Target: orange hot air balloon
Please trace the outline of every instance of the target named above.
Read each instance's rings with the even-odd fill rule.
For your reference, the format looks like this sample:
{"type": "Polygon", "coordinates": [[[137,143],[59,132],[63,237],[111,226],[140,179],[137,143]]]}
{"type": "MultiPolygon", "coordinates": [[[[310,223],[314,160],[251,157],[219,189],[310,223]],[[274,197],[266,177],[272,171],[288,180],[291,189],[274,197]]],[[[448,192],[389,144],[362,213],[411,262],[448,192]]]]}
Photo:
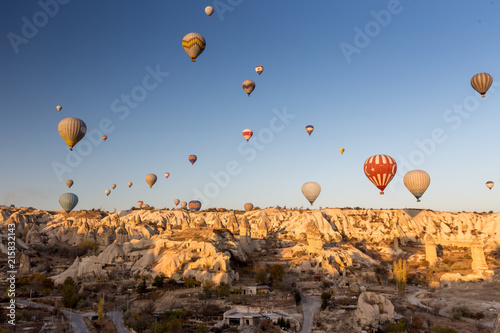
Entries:
{"type": "Polygon", "coordinates": [[[253,131],[250,129],[244,129],[242,132],[242,134],[247,141],[248,143],[249,139],[253,136],[253,131]]]}
{"type": "Polygon", "coordinates": [[[484,98],[486,93],[492,84],[493,80],[492,76],[490,74],[486,73],[481,73],[474,75],[471,80],[471,85],[477,92],[481,94],[482,98],[484,98]]]}
{"type": "Polygon", "coordinates": [[[168,178],[170,174],[170,173],[167,172],[164,174],[166,178],[168,178]]]}
{"type": "Polygon", "coordinates": [[[137,203],[140,209],[142,207],[143,203],[143,201],[138,201],[137,203]]]}
{"type": "Polygon", "coordinates": [[[197,160],[197,156],[195,155],[189,155],[189,157],[188,158],[192,165],[194,165],[194,164],[197,160]]]}
{"type": "Polygon", "coordinates": [[[314,130],[314,126],[310,125],[307,125],[305,129],[306,129],[306,131],[309,135],[310,136],[314,130]]]}
{"type": "Polygon", "coordinates": [[[102,138],[103,141],[106,141],[107,140],[107,136],[105,135],[103,135],[102,138]]]}
{"type": "Polygon", "coordinates": [[[380,189],[380,194],[382,195],[385,188],[393,178],[396,173],[397,169],[397,165],[395,160],[391,157],[387,155],[375,155],[370,157],[365,161],[364,166],[364,172],[367,177],[376,187],[380,189]]]}

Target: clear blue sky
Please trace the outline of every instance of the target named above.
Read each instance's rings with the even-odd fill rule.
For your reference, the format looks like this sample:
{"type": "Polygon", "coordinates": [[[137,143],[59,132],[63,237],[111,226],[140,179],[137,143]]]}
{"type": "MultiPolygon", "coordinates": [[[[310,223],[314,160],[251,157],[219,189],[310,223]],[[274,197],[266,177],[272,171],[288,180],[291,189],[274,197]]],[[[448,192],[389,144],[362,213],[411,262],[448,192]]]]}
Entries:
{"type": "Polygon", "coordinates": [[[246,201],[258,206],[309,207],[301,192],[302,183],[316,180],[323,189],[313,207],[341,207],[394,208],[415,207],[456,211],[500,211],[500,172],[499,163],[500,85],[494,86],[482,101],[469,84],[471,76],[482,71],[499,78],[500,48],[498,41],[500,5],[497,1],[333,1],[256,1],[242,0],[198,1],[66,1],[6,1],[1,12],[0,145],[0,203],[59,210],[58,196],[68,191],[77,194],[80,201],[76,209],[128,209],[140,200],[156,207],[174,207],[173,200],[193,201],[197,189],[204,195],[203,206],[242,209],[246,201]],[[108,140],[103,144],[85,137],[71,153],[57,131],[58,122],[65,117],[78,117],[86,122],[89,133],[102,130],[99,122],[109,120],[108,140]],[[363,173],[363,162],[373,154],[389,154],[399,164],[398,176],[389,184],[383,197],[363,173]],[[431,175],[431,185],[418,204],[400,180],[408,169],[424,169],[431,175]],[[208,45],[194,64],[180,45],[184,35],[190,32],[202,33],[208,45]],[[224,171],[229,161],[237,164],[236,173],[217,186],[210,174],[224,171]],[[152,89],[140,97],[145,76],[158,69],[164,76],[146,81],[152,89]],[[256,88],[249,99],[240,84],[248,78],[256,81],[256,88]],[[120,98],[133,92],[142,99],[129,108],[120,98]],[[150,190],[143,177],[150,172],[159,176],[156,185],[150,190]],[[286,124],[272,119],[284,110],[295,117],[286,124]],[[248,145],[240,132],[247,127],[255,132],[248,145]],[[429,145],[434,129],[441,129],[440,140],[429,145]],[[216,11],[210,18],[203,12],[206,5],[214,5],[216,11]],[[489,179],[498,183],[490,192],[484,184],[489,179]],[[309,123],[316,127],[310,138],[304,129],[309,123]],[[192,167],[188,160],[189,154],[197,154],[198,160],[192,167]],[[392,11],[391,17],[380,15],[378,24],[373,14],[392,11]],[[264,73],[258,77],[253,68],[263,64],[264,73]],[[118,185],[107,198],[104,193],[114,183],[118,185]],[[68,178],[76,182],[70,190],[64,183],[68,178]],[[53,165],[68,167],[56,175],[53,165]],[[40,4],[45,2],[51,15],[46,14],[40,4]],[[125,185],[129,180],[135,184],[130,189],[125,185]],[[428,143],[421,149],[416,141],[428,143]],[[364,40],[357,31],[368,33],[364,40]],[[164,172],[172,173],[167,181],[164,172]],[[339,147],[347,149],[341,156],[339,147]]]}

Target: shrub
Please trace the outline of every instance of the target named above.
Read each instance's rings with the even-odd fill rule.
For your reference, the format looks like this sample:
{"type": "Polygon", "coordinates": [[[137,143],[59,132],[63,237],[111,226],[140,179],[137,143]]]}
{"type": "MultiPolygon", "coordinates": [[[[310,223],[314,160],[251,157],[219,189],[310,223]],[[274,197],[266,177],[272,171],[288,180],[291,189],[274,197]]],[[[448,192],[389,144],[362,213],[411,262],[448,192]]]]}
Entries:
{"type": "Polygon", "coordinates": [[[435,333],[458,333],[456,330],[450,327],[444,326],[442,326],[438,324],[437,324],[432,327],[431,331],[435,333]]]}

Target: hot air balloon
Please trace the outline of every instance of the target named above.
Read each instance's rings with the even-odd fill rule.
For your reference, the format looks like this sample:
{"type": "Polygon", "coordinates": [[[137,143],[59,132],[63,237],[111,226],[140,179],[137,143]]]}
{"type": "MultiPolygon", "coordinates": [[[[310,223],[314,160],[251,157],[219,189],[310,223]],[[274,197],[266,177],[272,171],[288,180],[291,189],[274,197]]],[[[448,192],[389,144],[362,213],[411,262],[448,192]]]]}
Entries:
{"type": "Polygon", "coordinates": [[[181,208],[186,208],[187,206],[187,202],[183,201],[180,203],[181,208]]]}
{"type": "Polygon", "coordinates": [[[107,140],[107,136],[105,135],[103,135],[102,138],[103,141],[106,141],[107,140]]]}
{"type": "Polygon", "coordinates": [[[197,57],[204,51],[206,44],[205,40],[203,36],[197,33],[190,33],[186,35],[185,35],[182,41],[182,45],[186,53],[191,57],[193,63],[194,62],[195,62],[197,57]]]}
{"type": "Polygon", "coordinates": [[[116,187],[116,184],[112,184],[111,187],[113,189],[117,188],[116,187]]]}
{"type": "Polygon", "coordinates": [[[142,209],[143,202],[144,201],[138,201],[137,203],[140,209],[141,207],[142,209]]]}
{"type": "Polygon", "coordinates": [[[307,182],[303,184],[302,189],[302,193],[311,204],[312,207],[313,203],[319,195],[321,191],[321,188],[319,184],[315,182],[307,182]]]}
{"type": "Polygon", "coordinates": [[[107,190],[106,188],[105,193],[108,197],[111,192],[109,189],[108,189],[107,190]]]}
{"type": "Polygon", "coordinates": [[[57,107],[56,105],[56,109],[58,110],[59,113],[62,109],[62,106],[58,105],[57,107]]]}
{"type": "Polygon", "coordinates": [[[486,93],[492,84],[493,80],[492,76],[490,74],[486,73],[481,73],[474,75],[471,80],[471,85],[476,91],[482,95],[482,98],[484,98],[486,93]]]}
{"type": "Polygon", "coordinates": [[[60,204],[63,209],[68,213],[74,209],[78,202],[78,198],[75,194],[71,193],[65,193],[60,196],[59,201],[60,204]]]}
{"type": "Polygon", "coordinates": [[[487,181],[486,184],[487,187],[491,190],[494,185],[494,182],[492,181],[487,181]]]}
{"type": "Polygon", "coordinates": [[[68,180],[67,179],[66,184],[68,187],[69,188],[74,184],[73,180],[68,180]]]}
{"type": "Polygon", "coordinates": [[[245,203],[244,206],[244,208],[247,212],[252,210],[254,206],[253,205],[252,203],[245,203]]]}
{"type": "Polygon", "coordinates": [[[157,180],[157,176],[154,174],[150,174],[146,175],[145,179],[148,184],[150,187],[151,189],[153,185],[154,185],[157,180]]]}
{"type": "Polygon", "coordinates": [[[188,158],[192,165],[194,165],[194,164],[197,160],[197,156],[195,155],[189,155],[189,157],[188,158]]]}
{"type": "Polygon", "coordinates": [[[180,202],[180,200],[179,199],[175,199],[174,202],[175,205],[177,206],[180,202]]]}
{"type": "Polygon", "coordinates": [[[255,82],[251,80],[245,80],[242,85],[243,88],[246,93],[247,93],[249,97],[250,95],[255,88],[255,82]]]}
{"type": "Polygon", "coordinates": [[[253,131],[250,129],[244,129],[242,132],[242,134],[247,141],[248,143],[249,139],[253,136],[253,131]]]}
{"type": "Polygon", "coordinates": [[[58,127],[58,131],[60,135],[70,148],[70,151],[72,151],[74,146],[85,136],[87,129],[86,124],[81,120],[77,118],[70,117],[64,119],[59,122],[58,127]]]}
{"type": "Polygon", "coordinates": [[[164,174],[166,178],[168,178],[170,174],[170,173],[167,172],[164,174]]]}
{"type": "Polygon", "coordinates": [[[345,151],[345,149],[344,148],[340,148],[339,151],[342,155],[345,151]]]}
{"type": "Polygon", "coordinates": [[[260,76],[264,69],[264,67],[260,65],[258,66],[256,66],[255,70],[258,74],[260,76]]]}
{"type": "Polygon", "coordinates": [[[210,17],[213,13],[214,12],[214,8],[211,6],[207,6],[205,9],[205,13],[210,17]]]}
{"type": "Polygon", "coordinates": [[[380,189],[380,194],[382,195],[385,188],[392,179],[396,173],[397,169],[397,165],[395,160],[391,157],[387,155],[375,155],[370,157],[365,161],[364,166],[364,170],[365,174],[368,178],[376,187],[380,189]]]}
{"type": "Polygon", "coordinates": [[[310,125],[307,125],[305,129],[306,129],[306,131],[309,135],[310,136],[314,130],[314,126],[310,125]]]}
{"type": "Polygon", "coordinates": [[[129,188],[134,184],[132,182],[128,182],[127,184],[129,188]]]}
{"type": "Polygon", "coordinates": [[[197,212],[201,209],[201,205],[202,205],[200,201],[194,200],[189,202],[189,209],[195,212],[197,212]]]}
{"type": "Polygon", "coordinates": [[[428,173],[422,170],[414,170],[406,173],[403,180],[406,187],[416,198],[418,203],[421,201],[420,198],[424,193],[428,187],[430,183],[430,177],[428,173]]]}

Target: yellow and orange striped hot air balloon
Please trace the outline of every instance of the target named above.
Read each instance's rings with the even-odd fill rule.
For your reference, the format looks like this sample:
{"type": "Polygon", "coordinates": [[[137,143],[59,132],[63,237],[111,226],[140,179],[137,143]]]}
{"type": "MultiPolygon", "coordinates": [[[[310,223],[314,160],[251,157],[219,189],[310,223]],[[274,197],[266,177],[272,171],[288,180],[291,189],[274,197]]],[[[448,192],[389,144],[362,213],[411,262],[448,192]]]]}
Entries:
{"type": "Polygon", "coordinates": [[[491,86],[493,81],[493,79],[491,75],[487,73],[481,73],[474,75],[471,80],[471,85],[476,91],[482,95],[482,98],[484,98],[486,93],[491,86]]]}
{"type": "Polygon", "coordinates": [[[72,117],[63,119],[59,122],[58,127],[58,131],[60,135],[70,148],[68,150],[72,151],[74,146],[84,137],[87,131],[86,124],[80,119],[72,117]]]}
{"type": "Polygon", "coordinates": [[[195,62],[197,57],[205,50],[206,43],[204,37],[201,35],[197,33],[187,33],[189,34],[185,35],[182,41],[182,45],[186,53],[191,57],[193,63],[194,62],[195,62]]]}
{"type": "Polygon", "coordinates": [[[242,134],[247,141],[248,143],[249,139],[253,136],[253,131],[250,129],[244,129],[242,132],[242,134]]]}

